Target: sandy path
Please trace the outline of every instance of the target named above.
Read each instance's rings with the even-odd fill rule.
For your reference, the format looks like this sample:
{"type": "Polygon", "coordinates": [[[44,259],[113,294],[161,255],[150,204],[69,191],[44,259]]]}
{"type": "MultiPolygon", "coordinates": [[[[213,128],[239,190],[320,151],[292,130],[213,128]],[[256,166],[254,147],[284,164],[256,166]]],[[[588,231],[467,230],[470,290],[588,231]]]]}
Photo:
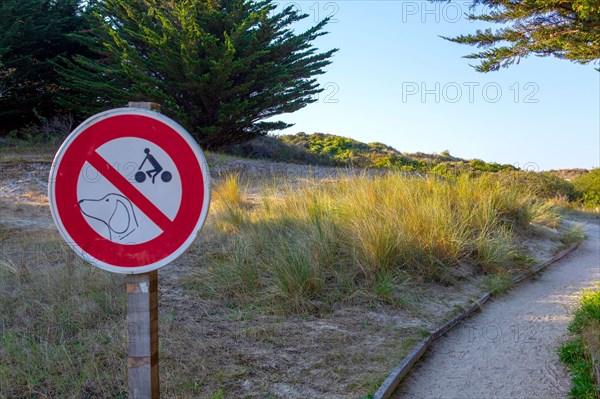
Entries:
{"type": "Polygon", "coordinates": [[[570,388],[570,378],[558,358],[556,351],[569,323],[569,307],[576,303],[581,289],[593,286],[600,278],[600,225],[598,221],[587,221],[586,226],[588,238],[577,251],[550,267],[535,281],[523,284],[512,291],[504,298],[496,299],[486,305],[483,311],[476,315],[435,343],[400,385],[392,398],[478,398],[565,398],[570,388]]]}

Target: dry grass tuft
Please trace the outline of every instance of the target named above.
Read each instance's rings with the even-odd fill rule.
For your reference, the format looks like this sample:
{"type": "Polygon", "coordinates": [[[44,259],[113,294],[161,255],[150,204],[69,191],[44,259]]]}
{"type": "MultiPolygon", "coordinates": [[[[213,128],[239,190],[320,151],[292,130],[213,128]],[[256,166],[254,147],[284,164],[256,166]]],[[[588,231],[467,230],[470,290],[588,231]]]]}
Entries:
{"type": "Polygon", "coordinates": [[[392,303],[396,301],[397,287],[409,277],[413,280],[452,282],[461,263],[476,263],[484,273],[508,273],[527,266],[528,260],[517,247],[514,238],[535,223],[551,226],[557,226],[561,219],[555,209],[521,188],[500,183],[484,176],[474,178],[463,176],[454,181],[431,177],[418,177],[391,173],[385,176],[371,177],[365,175],[344,178],[332,184],[322,184],[310,181],[294,186],[278,186],[263,198],[262,204],[252,207],[246,205],[238,176],[231,176],[217,186],[215,200],[216,217],[225,235],[223,256],[214,257],[209,274],[201,277],[212,294],[235,299],[239,303],[257,302],[291,311],[302,311],[323,303],[360,296],[372,296],[392,303]]]}
{"type": "Polygon", "coordinates": [[[224,230],[233,231],[240,227],[244,222],[244,218],[245,214],[244,210],[247,205],[245,192],[247,189],[247,185],[243,184],[240,179],[239,174],[232,174],[225,177],[217,186],[214,190],[213,206],[215,211],[221,216],[219,224],[224,230]]]}

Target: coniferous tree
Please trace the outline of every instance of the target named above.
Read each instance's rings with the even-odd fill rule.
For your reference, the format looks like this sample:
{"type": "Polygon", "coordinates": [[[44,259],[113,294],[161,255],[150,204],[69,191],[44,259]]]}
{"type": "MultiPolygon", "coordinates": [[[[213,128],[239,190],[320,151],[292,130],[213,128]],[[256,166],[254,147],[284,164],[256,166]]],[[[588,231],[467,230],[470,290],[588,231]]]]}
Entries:
{"type": "Polygon", "coordinates": [[[290,7],[277,11],[271,0],[148,0],[144,1],[104,0],[97,5],[96,13],[104,28],[97,34],[103,43],[98,60],[81,57],[62,72],[66,83],[79,94],[65,98],[65,104],[89,114],[101,109],[125,105],[130,101],[154,101],[162,104],[163,112],[179,121],[206,147],[213,149],[248,140],[271,131],[288,127],[287,123],[264,120],[276,115],[295,111],[314,101],[314,95],[322,91],[315,78],[323,72],[335,50],[319,53],[312,42],[322,34],[328,18],[301,33],[295,33],[291,25],[307,17],[290,7]]]}
{"type": "Polygon", "coordinates": [[[471,13],[468,18],[474,21],[482,21],[500,24],[504,26],[496,30],[489,29],[477,30],[475,34],[463,35],[446,39],[459,43],[477,46],[483,50],[466,56],[465,58],[482,60],[474,69],[483,72],[495,71],[509,66],[532,54],[539,56],[553,56],[583,64],[600,60],[600,0],[473,0],[473,9],[482,8],[487,11],[479,14],[471,13]]]}
{"type": "Polygon", "coordinates": [[[68,110],[58,105],[56,101],[58,94],[65,89],[59,82],[59,76],[55,69],[54,61],[60,56],[69,58],[76,54],[92,54],[80,40],[72,36],[85,28],[84,14],[77,0],[1,0],[0,5],[0,130],[8,130],[26,125],[68,110]]]}

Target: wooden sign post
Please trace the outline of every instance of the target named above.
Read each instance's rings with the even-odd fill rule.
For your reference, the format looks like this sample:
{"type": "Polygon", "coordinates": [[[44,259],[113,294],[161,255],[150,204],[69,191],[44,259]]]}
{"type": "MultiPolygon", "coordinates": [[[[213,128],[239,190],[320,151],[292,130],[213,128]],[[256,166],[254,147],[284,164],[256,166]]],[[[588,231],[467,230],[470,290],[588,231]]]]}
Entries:
{"type": "Polygon", "coordinates": [[[156,399],[160,398],[159,379],[158,328],[158,270],[147,273],[126,275],[127,299],[128,362],[128,375],[129,397],[133,399],[143,399],[147,398],[156,399]]]}
{"type": "MultiPolygon", "coordinates": [[[[127,307],[128,357],[127,361],[128,369],[128,377],[129,397],[133,399],[156,399],[160,398],[158,336],[158,269],[147,273],[137,274],[130,274],[126,276],[127,307]]],[[[128,107],[149,109],[160,112],[160,104],[147,102],[130,102],[128,107]]]]}
{"type": "Polygon", "coordinates": [[[158,269],[172,262],[191,245],[205,222],[210,202],[210,177],[206,160],[196,141],[180,124],[159,113],[160,105],[153,103],[130,102],[128,108],[113,109],[94,115],[82,123],[67,137],[55,156],[49,178],[49,200],[52,216],[60,233],[71,248],[86,261],[104,270],[126,274],[129,399],[158,399],[160,395],[158,337],[158,269]]]}

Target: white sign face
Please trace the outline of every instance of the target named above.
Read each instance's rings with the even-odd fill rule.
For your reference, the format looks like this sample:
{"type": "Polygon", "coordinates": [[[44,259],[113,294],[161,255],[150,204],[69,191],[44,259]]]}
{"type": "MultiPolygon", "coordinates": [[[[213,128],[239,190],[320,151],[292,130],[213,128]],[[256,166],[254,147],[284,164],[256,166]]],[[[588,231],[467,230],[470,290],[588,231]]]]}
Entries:
{"type": "Polygon", "coordinates": [[[57,153],[50,176],[49,196],[52,213],[61,234],[77,253],[92,264],[107,270],[125,273],[140,273],[157,269],[179,256],[192,242],[204,222],[208,209],[210,193],[208,168],[202,152],[191,136],[178,124],[158,113],[139,109],[118,109],[99,114],[87,120],[70,135],[57,153]]]}
{"type": "MultiPolygon", "coordinates": [[[[163,212],[172,222],[175,218],[181,205],[181,181],[178,170],[173,161],[162,149],[153,143],[143,139],[126,137],[113,140],[104,144],[96,150],[99,155],[123,174],[147,198],[163,212]],[[136,160],[134,154],[138,155],[136,160]]],[[[87,161],[78,179],[77,194],[82,212],[90,225],[97,233],[107,239],[124,244],[138,244],[152,240],[162,233],[162,230],[105,177],[87,161]]]]}

